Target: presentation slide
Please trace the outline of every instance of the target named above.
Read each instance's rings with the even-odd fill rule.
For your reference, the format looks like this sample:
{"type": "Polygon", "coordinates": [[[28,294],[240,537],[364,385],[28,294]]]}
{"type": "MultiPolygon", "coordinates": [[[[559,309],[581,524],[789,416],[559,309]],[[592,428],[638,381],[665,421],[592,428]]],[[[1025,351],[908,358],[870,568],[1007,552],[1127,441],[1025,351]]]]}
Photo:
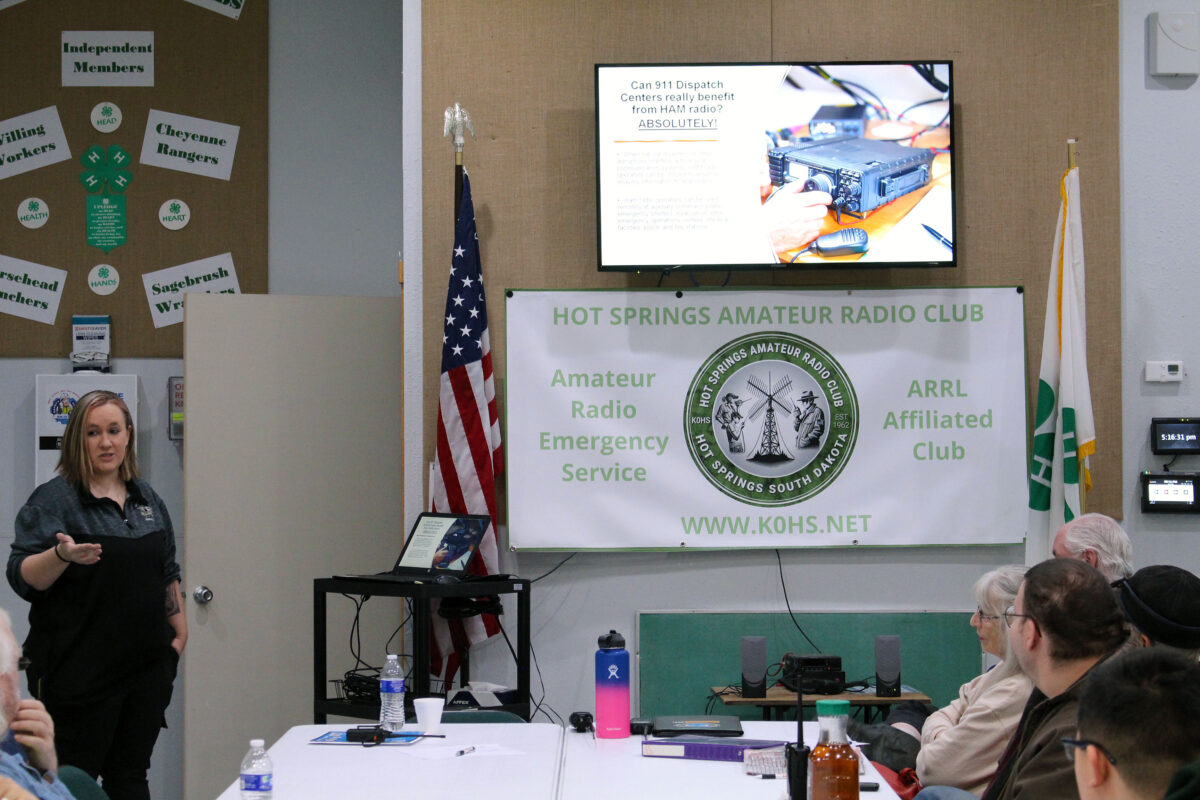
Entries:
{"type": "Polygon", "coordinates": [[[423,569],[431,568],[440,570],[463,571],[477,547],[488,524],[485,518],[460,518],[433,516],[427,516],[420,519],[420,523],[411,533],[411,540],[403,553],[399,566],[423,569]]]}
{"type": "Polygon", "coordinates": [[[952,101],[949,62],[931,64],[605,65],[596,66],[597,146],[600,269],[738,266],[815,265],[860,261],[880,265],[953,265],[954,223],[950,155],[952,101]],[[818,236],[846,230],[845,241],[816,240],[818,236]]]}
{"type": "Polygon", "coordinates": [[[507,302],[506,452],[510,543],[517,548],[608,549],[993,544],[1023,541],[1027,518],[1026,400],[1022,294],[1014,288],[847,290],[513,291],[507,302]]]}

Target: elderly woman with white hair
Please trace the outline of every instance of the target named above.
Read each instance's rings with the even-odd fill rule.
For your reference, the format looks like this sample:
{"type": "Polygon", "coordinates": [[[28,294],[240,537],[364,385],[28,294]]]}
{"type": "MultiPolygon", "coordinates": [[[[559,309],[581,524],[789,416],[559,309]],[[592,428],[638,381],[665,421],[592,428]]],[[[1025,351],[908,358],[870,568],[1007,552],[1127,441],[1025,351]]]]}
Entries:
{"type": "Polygon", "coordinates": [[[920,729],[921,747],[916,760],[916,770],[923,785],[945,785],[958,787],[974,794],[982,794],[995,771],[999,760],[1015,729],[1033,686],[1021,670],[1015,655],[1008,647],[1008,626],[1002,613],[1014,603],[1026,566],[1010,565],[986,573],[974,585],[977,608],[970,621],[977,633],[983,651],[1001,659],[998,665],[960,687],[958,698],[929,716],[920,729]]]}
{"type": "Polygon", "coordinates": [[[925,716],[926,711],[901,704],[889,717],[888,725],[852,729],[852,736],[869,740],[868,756],[896,771],[913,766],[911,752],[916,749],[915,769],[922,786],[953,787],[978,796],[985,790],[1018,723],[1033,686],[1021,670],[1014,653],[1008,647],[1008,626],[1003,614],[1014,602],[1026,568],[1022,565],[1009,565],[990,571],[979,578],[972,589],[978,607],[969,620],[978,635],[982,651],[1002,660],[994,667],[960,687],[958,697],[948,705],[925,716]],[[898,731],[919,739],[919,749],[914,748],[915,742],[898,731]]]}

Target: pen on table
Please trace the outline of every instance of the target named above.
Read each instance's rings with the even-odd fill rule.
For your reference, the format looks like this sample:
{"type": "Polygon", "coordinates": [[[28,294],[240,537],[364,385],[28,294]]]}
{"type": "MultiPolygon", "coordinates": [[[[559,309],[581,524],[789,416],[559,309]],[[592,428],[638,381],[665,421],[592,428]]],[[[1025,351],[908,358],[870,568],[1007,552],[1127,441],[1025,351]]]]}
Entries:
{"type": "Polygon", "coordinates": [[[922,227],[932,236],[942,244],[953,251],[954,247],[953,242],[941,234],[933,228],[926,224],[922,223],[922,227]]]}
{"type": "Polygon", "coordinates": [[[476,747],[472,746],[467,747],[456,751],[455,756],[457,757],[466,755],[475,751],[476,747]]]}

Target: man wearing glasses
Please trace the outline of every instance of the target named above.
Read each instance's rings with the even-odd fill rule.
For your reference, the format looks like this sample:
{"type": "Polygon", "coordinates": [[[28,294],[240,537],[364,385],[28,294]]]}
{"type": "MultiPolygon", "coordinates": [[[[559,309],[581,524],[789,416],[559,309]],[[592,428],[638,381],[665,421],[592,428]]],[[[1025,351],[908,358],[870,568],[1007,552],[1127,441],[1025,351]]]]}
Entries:
{"type": "Polygon", "coordinates": [[[1122,644],[1128,636],[1125,621],[1104,575],[1083,561],[1058,558],[1043,562],[1027,570],[1013,606],[1005,612],[1010,646],[1035,687],[983,800],[1013,800],[1017,798],[1058,799],[1078,797],[1072,764],[1063,758],[1060,740],[1075,733],[1080,691],[1087,673],[1122,644]]]}
{"type": "Polygon", "coordinates": [[[1200,666],[1195,659],[1177,651],[1157,647],[1122,653],[1096,668],[1088,677],[1080,695],[1077,733],[1062,740],[1083,800],[1187,800],[1200,797],[1200,666]]]}

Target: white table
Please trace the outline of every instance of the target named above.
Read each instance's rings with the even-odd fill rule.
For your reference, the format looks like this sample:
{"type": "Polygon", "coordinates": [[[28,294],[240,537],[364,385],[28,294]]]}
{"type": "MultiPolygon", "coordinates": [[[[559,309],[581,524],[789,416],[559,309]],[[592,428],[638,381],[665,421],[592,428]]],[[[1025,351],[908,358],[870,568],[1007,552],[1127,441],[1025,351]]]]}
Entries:
{"type": "MultiPolygon", "coordinates": [[[[610,800],[614,797],[684,797],[694,800],[737,798],[741,800],[787,800],[787,779],[766,780],[745,775],[742,763],[641,757],[641,736],[614,740],[593,738],[591,734],[568,732],[566,736],[565,761],[560,797],[566,800],[610,800]]],[[[747,738],[796,741],[796,723],[792,721],[766,722],[744,720],[742,724],[747,738]]],[[[879,784],[879,791],[861,793],[862,800],[898,800],[897,795],[868,762],[867,773],[860,779],[879,784]]],[[[818,722],[804,722],[805,742],[811,747],[817,740],[818,722]]]]}
{"type": "MultiPolygon", "coordinates": [[[[786,779],[766,780],[745,775],[742,763],[641,757],[642,736],[613,740],[596,738],[590,733],[575,733],[547,723],[443,724],[444,739],[423,740],[405,747],[383,746],[313,745],[309,741],[327,731],[346,730],[347,725],[305,725],[292,728],[268,750],[274,764],[274,796],[280,800],[390,800],[397,797],[462,798],[485,797],[492,800],[611,800],[615,797],[686,797],[690,800],[787,800],[786,779]],[[476,750],[459,758],[454,753],[470,745],[476,750]]],[[[796,722],[743,721],[746,737],[795,741],[796,722]]],[[[868,763],[863,780],[879,783],[879,791],[862,793],[863,800],[898,800],[897,796],[868,763]]],[[[817,722],[805,722],[805,741],[811,746],[817,740],[817,722]]],[[[217,800],[240,800],[236,779],[217,800]]]]}
{"type": "MultiPolygon", "coordinates": [[[[446,738],[422,740],[408,746],[383,746],[317,745],[308,743],[324,732],[348,729],[354,725],[303,725],[292,728],[267,750],[274,765],[274,797],[280,800],[315,800],[419,798],[486,797],[490,800],[549,800],[558,796],[564,730],[560,726],[543,723],[513,723],[509,724],[451,724],[441,726],[446,738]],[[457,758],[454,753],[471,745],[476,751],[457,758]]],[[[220,795],[219,800],[240,800],[237,779],[220,795]]],[[[229,765],[230,774],[236,774],[237,765],[229,765]]]]}

